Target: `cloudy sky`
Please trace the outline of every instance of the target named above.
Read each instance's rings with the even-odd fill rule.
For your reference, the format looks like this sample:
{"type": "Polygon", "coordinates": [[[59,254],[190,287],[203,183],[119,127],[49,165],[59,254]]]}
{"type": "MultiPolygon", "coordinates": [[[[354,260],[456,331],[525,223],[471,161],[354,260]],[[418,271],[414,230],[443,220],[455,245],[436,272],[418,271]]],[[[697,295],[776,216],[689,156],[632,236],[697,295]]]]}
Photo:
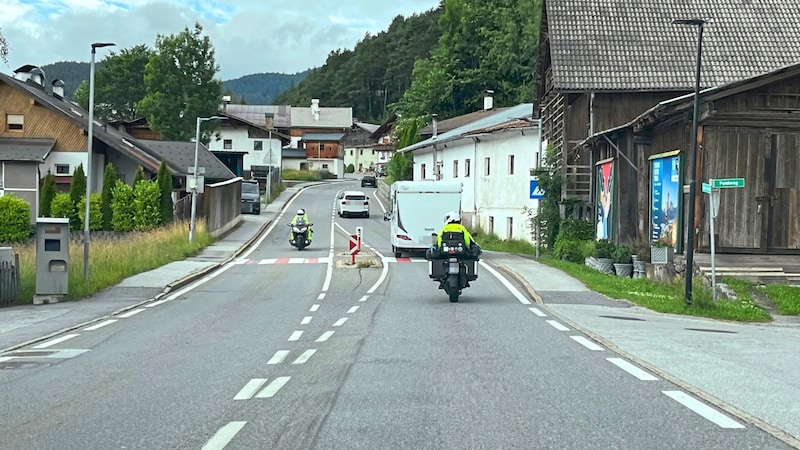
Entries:
{"type": "MultiPolygon", "coordinates": [[[[249,74],[267,72],[293,73],[322,65],[331,50],[350,49],[368,32],[375,33],[385,30],[395,16],[421,13],[437,6],[440,0],[96,0],[3,0],[0,29],[10,45],[9,64],[0,61],[0,71],[8,73],[25,64],[43,65],[60,61],[90,61],[91,42],[115,42],[117,50],[143,44],[154,47],[156,36],[175,34],[199,21],[216,49],[216,60],[220,67],[219,78],[226,80],[249,74]]],[[[102,60],[109,49],[98,49],[97,60],[102,60]]]]}

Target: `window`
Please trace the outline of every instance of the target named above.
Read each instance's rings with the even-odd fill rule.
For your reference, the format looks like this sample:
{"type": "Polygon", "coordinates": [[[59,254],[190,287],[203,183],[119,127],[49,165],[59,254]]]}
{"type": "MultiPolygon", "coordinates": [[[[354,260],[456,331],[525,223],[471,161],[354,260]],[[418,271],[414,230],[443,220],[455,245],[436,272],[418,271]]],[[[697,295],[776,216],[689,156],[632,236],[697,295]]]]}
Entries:
{"type": "Polygon", "coordinates": [[[56,164],[55,167],[57,176],[58,175],[69,175],[70,173],[70,166],[67,164],[56,164]]]}
{"type": "Polygon", "coordinates": [[[227,150],[231,150],[232,148],[232,140],[230,139],[224,139],[223,142],[223,149],[227,150]]]}
{"type": "Polygon", "coordinates": [[[350,156],[353,156],[354,154],[354,150],[351,149],[350,152],[350,156]]]}
{"type": "Polygon", "coordinates": [[[507,230],[507,240],[512,240],[513,238],[513,217],[508,217],[506,226],[507,230]]]}
{"type": "Polygon", "coordinates": [[[454,161],[453,162],[453,178],[457,178],[458,176],[458,161],[456,160],[454,161]]]}
{"type": "Polygon", "coordinates": [[[514,175],[514,165],[515,159],[514,155],[509,155],[508,157],[509,171],[509,175],[514,175]]]}
{"type": "Polygon", "coordinates": [[[6,114],[6,122],[8,131],[22,131],[24,126],[24,116],[20,114],[6,114]]]}
{"type": "Polygon", "coordinates": [[[375,155],[375,151],[374,148],[371,152],[372,155],[375,155]]]}
{"type": "Polygon", "coordinates": [[[255,140],[257,141],[254,141],[254,145],[253,150],[256,151],[262,151],[263,149],[263,141],[259,140],[255,140]]]}
{"type": "Polygon", "coordinates": [[[322,168],[323,170],[327,170],[329,166],[327,165],[329,164],[322,164],[322,168]]]}
{"type": "Polygon", "coordinates": [[[484,175],[487,176],[491,175],[490,174],[490,157],[485,157],[484,160],[485,167],[484,171],[484,175]]]}
{"type": "Polygon", "coordinates": [[[363,155],[363,149],[360,149],[359,151],[359,155],[363,155]]]}
{"type": "Polygon", "coordinates": [[[471,168],[470,159],[465,159],[465,177],[470,177],[471,175],[471,168]]]}
{"type": "Polygon", "coordinates": [[[493,216],[489,216],[489,233],[492,234],[494,233],[494,218],[493,216]]]}
{"type": "Polygon", "coordinates": [[[421,164],[421,178],[422,180],[426,179],[426,164],[421,164]]]}

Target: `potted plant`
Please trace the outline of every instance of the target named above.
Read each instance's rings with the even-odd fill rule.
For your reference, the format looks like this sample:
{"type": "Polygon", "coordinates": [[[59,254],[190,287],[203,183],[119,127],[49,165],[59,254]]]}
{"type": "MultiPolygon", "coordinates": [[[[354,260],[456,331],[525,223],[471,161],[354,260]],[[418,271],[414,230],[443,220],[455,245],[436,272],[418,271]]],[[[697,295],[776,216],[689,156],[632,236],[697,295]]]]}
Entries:
{"type": "Polygon", "coordinates": [[[671,242],[664,239],[660,239],[651,243],[650,259],[653,264],[663,264],[672,263],[674,259],[674,248],[671,242]]]}
{"type": "Polygon", "coordinates": [[[650,242],[646,239],[640,238],[638,239],[630,239],[626,242],[631,252],[631,257],[633,265],[633,278],[646,278],[646,263],[650,262],[650,242]]]}
{"type": "Polygon", "coordinates": [[[582,251],[585,257],[585,265],[592,268],[597,268],[597,261],[594,256],[595,244],[595,240],[586,240],[588,241],[583,241],[582,246],[582,251]]]}
{"type": "Polygon", "coordinates": [[[633,267],[630,249],[625,245],[621,245],[616,247],[613,253],[614,266],[617,276],[624,277],[630,277],[633,271],[633,267]]]}
{"type": "Polygon", "coordinates": [[[613,272],[613,255],[616,245],[612,242],[606,239],[600,239],[595,244],[593,255],[597,261],[597,269],[603,273],[610,274],[613,272]]]}

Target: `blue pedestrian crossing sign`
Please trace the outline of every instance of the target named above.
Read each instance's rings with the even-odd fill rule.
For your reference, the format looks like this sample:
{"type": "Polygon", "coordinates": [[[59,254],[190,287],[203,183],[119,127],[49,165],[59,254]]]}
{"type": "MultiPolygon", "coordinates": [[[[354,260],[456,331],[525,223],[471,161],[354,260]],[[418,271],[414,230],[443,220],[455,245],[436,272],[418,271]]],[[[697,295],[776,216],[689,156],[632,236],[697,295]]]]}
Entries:
{"type": "Polygon", "coordinates": [[[530,195],[530,199],[536,199],[538,200],[544,198],[544,192],[538,185],[538,179],[530,179],[530,186],[529,191],[530,195]]]}

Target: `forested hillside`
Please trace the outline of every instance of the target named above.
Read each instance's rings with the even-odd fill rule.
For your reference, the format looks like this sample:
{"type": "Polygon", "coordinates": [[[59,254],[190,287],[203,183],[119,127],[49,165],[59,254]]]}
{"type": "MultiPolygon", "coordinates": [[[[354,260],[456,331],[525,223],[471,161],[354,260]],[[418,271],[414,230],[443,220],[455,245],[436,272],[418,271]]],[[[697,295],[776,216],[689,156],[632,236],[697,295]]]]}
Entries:
{"type": "Polygon", "coordinates": [[[418,15],[407,17],[397,16],[386,30],[375,35],[367,35],[351,50],[337,50],[330,53],[324,65],[311,71],[306,79],[294,88],[278,96],[274,103],[298,106],[308,106],[312,98],[318,98],[322,107],[352,107],[354,117],[362,121],[378,123],[388,116],[388,106],[398,101],[411,84],[413,67],[416,60],[428,58],[438,42],[441,33],[438,22],[444,8],[440,7],[418,15]]]}
{"type": "MultiPolygon", "coordinates": [[[[73,98],[74,92],[83,80],[88,80],[90,70],[90,66],[89,62],[63,61],[41,66],[40,67],[45,73],[47,79],[48,87],[51,82],[56,79],[61,79],[64,83],[65,96],[70,99],[73,98]]],[[[96,70],[101,67],[101,63],[96,61],[95,66],[96,70]]]]}
{"type": "Polygon", "coordinates": [[[235,97],[239,99],[243,99],[245,103],[263,105],[275,104],[274,100],[280,94],[296,86],[306,78],[310,70],[307,70],[302,72],[293,74],[273,73],[263,73],[247,75],[239,78],[223,82],[223,90],[232,92],[235,97]]]}

